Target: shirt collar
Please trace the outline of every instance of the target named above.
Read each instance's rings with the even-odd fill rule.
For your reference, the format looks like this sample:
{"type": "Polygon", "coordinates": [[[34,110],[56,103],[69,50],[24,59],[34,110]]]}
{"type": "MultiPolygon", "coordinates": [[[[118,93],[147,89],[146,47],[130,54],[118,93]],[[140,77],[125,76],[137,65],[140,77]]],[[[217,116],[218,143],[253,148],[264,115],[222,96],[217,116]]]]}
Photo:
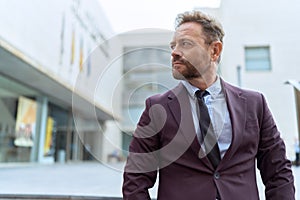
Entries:
{"type": "MultiPolygon", "coordinates": [[[[206,89],[210,94],[212,97],[213,98],[214,98],[219,94],[223,91],[222,90],[220,78],[221,77],[217,76],[217,80],[209,87],[206,89]]],[[[195,92],[200,89],[190,84],[188,81],[184,80],[182,82],[185,87],[187,90],[189,94],[192,98],[195,98],[195,92]]]]}
{"type": "Polygon", "coordinates": [[[217,97],[217,95],[218,95],[222,92],[222,88],[220,78],[221,77],[217,76],[217,80],[208,88],[207,89],[207,90],[211,95],[213,98],[217,97]]]}
{"type": "Polygon", "coordinates": [[[198,88],[190,84],[188,81],[184,80],[182,82],[185,87],[187,90],[190,97],[194,99],[195,97],[195,92],[200,89],[198,89],[198,88]]]}

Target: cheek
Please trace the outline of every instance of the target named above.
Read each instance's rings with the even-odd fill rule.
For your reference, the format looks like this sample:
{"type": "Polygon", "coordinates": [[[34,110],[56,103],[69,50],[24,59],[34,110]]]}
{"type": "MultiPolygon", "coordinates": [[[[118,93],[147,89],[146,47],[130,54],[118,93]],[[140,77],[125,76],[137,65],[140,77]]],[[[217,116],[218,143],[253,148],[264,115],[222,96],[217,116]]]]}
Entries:
{"type": "Polygon", "coordinates": [[[209,62],[210,64],[210,58],[208,53],[204,49],[200,48],[186,53],[186,58],[193,66],[198,67],[206,66],[209,62]]]}

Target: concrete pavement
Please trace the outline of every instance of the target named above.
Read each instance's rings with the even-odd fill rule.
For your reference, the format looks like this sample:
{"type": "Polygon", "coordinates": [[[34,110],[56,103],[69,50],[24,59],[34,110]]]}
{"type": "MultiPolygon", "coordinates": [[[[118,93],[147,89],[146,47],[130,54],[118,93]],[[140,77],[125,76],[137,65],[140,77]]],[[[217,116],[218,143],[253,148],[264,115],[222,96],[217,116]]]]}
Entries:
{"type": "Polygon", "coordinates": [[[118,167],[113,168],[96,163],[71,163],[67,164],[54,164],[48,165],[34,164],[30,164],[18,166],[4,166],[0,167],[0,194],[32,194],[55,195],[63,195],[94,196],[106,196],[121,197],[121,191],[122,175],[121,171],[117,171],[118,167]]]}
{"type": "MultiPolygon", "coordinates": [[[[52,195],[68,197],[73,196],[73,198],[60,198],[63,199],[82,199],[79,197],[90,197],[90,199],[102,197],[115,197],[122,198],[121,188],[124,163],[114,163],[105,165],[95,162],[81,162],[79,163],[53,164],[16,164],[18,165],[8,164],[0,165],[0,194],[11,195],[52,195]]],[[[300,199],[300,195],[297,191],[300,190],[300,167],[293,167],[296,185],[296,190],[297,199],[300,199]]],[[[261,200],[264,200],[264,196],[263,192],[264,188],[258,174],[258,186],[261,198],[261,200]]],[[[151,196],[155,198],[157,186],[155,186],[150,192],[151,196]]]]}

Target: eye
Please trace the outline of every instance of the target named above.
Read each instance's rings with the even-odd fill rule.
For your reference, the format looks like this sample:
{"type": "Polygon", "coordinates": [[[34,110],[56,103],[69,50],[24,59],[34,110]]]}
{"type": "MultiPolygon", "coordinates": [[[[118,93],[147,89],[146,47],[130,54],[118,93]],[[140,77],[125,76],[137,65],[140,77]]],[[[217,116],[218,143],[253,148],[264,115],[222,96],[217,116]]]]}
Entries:
{"type": "Polygon", "coordinates": [[[192,42],[188,41],[184,41],[183,40],[182,45],[184,48],[188,48],[192,46],[192,42]]]}
{"type": "Polygon", "coordinates": [[[170,44],[170,49],[173,50],[175,49],[175,44],[170,44]]]}

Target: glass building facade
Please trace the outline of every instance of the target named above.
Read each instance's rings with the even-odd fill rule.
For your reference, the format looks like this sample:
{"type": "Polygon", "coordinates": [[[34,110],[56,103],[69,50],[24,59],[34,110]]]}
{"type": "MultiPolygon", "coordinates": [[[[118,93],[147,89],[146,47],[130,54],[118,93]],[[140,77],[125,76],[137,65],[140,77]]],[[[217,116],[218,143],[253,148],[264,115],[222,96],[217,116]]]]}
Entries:
{"type": "Polygon", "coordinates": [[[12,79],[0,75],[0,107],[1,111],[0,124],[0,162],[32,162],[36,161],[47,162],[61,162],[67,160],[80,159],[80,155],[76,154],[74,147],[75,138],[73,120],[70,111],[52,102],[47,101],[48,98],[39,92],[12,79]]]}

